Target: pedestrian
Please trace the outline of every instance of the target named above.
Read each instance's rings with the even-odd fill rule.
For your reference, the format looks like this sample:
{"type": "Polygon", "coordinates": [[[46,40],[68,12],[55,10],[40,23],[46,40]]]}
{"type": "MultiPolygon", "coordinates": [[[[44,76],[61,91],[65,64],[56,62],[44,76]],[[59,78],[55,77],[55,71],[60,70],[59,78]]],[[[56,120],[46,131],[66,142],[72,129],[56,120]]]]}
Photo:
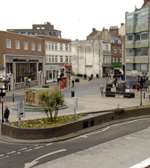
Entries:
{"type": "Polygon", "coordinates": [[[102,97],[104,94],[104,86],[100,86],[100,91],[102,97]]]}
{"type": "Polygon", "coordinates": [[[6,105],[6,107],[4,112],[4,116],[5,122],[6,122],[10,121],[8,120],[10,113],[10,111],[6,105]]]}

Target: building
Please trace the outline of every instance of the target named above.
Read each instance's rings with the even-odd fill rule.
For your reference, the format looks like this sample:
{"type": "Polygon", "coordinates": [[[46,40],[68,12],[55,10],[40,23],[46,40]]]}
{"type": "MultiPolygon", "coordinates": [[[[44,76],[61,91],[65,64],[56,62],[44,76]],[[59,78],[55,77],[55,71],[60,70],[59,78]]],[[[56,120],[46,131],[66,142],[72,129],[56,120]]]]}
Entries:
{"type": "Polygon", "coordinates": [[[102,40],[95,40],[91,39],[93,40],[80,40],[82,41],[77,40],[72,42],[72,51],[73,55],[72,60],[72,71],[76,74],[80,74],[89,76],[93,75],[94,77],[98,76],[100,77],[108,75],[110,73],[109,70],[110,70],[109,68],[111,64],[111,50],[110,43],[105,42],[102,40]]]}
{"type": "Polygon", "coordinates": [[[53,25],[49,22],[47,22],[43,24],[34,24],[32,25],[32,29],[7,29],[7,31],[21,34],[28,35],[42,35],[53,36],[59,38],[61,38],[61,31],[59,30],[54,29],[54,25],[53,25]]]}
{"type": "Polygon", "coordinates": [[[111,38],[111,48],[112,64],[112,69],[114,69],[114,71],[122,68],[122,43],[121,36],[119,34],[119,30],[118,26],[111,26],[109,30],[109,31],[111,38]]]}
{"type": "Polygon", "coordinates": [[[68,39],[58,38],[50,36],[39,36],[44,40],[45,50],[45,70],[44,68],[45,74],[46,82],[53,82],[58,80],[58,78],[62,77],[66,77],[69,79],[70,79],[71,67],[72,67],[71,62],[71,55],[72,57],[71,48],[71,40],[68,39]]]}
{"type": "Polygon", "coordinates": [[[0,32],[0,78],[9,79],[10,90],[11,89],[17,89],[36,85],[44,83],[43,82],[43,64],[44,50],[43,39],[41,39],[37,37],[27,36],[9,32],[1,31],[0,32]]]}
{"type": "Polygon", "coordinates": [[[125,53],[126,59],[125,57],[126,69],[126,78],[131,75],[133,74],[142,75],[147,75],[149,79],[150,77],[150,41],[149,37],[150,31],[150,0],[144,0],[143,6],[139,9],[135,8],[134,12],[128,13],[130,12],[126,12],[126,16],[125,14],[126,20],[126,28],[125,47],[125,53]]]}

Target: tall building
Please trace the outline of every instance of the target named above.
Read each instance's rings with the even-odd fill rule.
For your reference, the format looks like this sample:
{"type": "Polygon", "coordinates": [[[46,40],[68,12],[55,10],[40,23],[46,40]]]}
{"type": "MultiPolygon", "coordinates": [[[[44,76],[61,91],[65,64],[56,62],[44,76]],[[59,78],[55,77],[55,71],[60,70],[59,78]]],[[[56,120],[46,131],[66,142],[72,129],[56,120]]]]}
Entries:
{"type": "Polygon", "coordinates": [[[7,29],[7,31],[21,34],[28,35],[43,35],[52,36],[56,37],[61,38],[61,31],[59,30],[54,29],[54,25],[53,25],[49,22],[47,22],[43,24],[34,24],[32,25],[32,29],[7,29]]]}
{"type": "Polygon", "coordinates": [[[125,47],[125,53],[126,59],[125,57],[126,69],[126,77],[127,77],[133,74],[142,75],[147,75],[149,79],[150,77],[150,0],[144,0],[144,2],[141,8],[139,9],[135,8],[135,11],[130,13],[128,12],[127,11],[125,16],[126,18],[126,28],[125,47]]]}

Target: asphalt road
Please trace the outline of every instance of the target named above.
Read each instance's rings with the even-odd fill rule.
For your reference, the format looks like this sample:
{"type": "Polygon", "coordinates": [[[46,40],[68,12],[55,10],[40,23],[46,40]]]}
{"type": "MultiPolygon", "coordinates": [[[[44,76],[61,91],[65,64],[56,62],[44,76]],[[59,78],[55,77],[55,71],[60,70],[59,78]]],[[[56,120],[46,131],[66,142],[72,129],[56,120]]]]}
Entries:
{"type": "Polygon", "coordinates": [[[150,126],[150,119],[141,119],[143,120],[132,121],[125,123],[117,124],[106,128],[102,130],[98,130],[96,131],[70,140],[57,143],[37,144],[7,144],[0,142],[0,167],[3,168],[24,168],[22,167],[28,168],[33,166],[30,165],[39,165],[49,161],[55,160],[56,158],[60,158],[70,154],[75,153],[79,151],[82,151],[89,148],[117,138],[146,128],[150,126]]]}

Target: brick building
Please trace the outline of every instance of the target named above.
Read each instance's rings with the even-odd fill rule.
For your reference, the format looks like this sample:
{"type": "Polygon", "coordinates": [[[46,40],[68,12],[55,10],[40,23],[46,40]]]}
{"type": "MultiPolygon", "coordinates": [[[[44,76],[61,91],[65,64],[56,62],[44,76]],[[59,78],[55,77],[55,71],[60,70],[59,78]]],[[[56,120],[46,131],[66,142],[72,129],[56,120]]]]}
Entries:
{"type": "Polygon", "coordinates": [[[43,68],[44,47],[43,39],[36,37],[21,35],[14,33],[2,31],[0,31],[0,77],[2,78],[9,79],[10,88],[13,89],[17,89],[27,87],[27,79],[30,79],[30,86],[36,85],[39,84],[38,81],[43,82],[43,76],[42,78],[43,68]]]}

